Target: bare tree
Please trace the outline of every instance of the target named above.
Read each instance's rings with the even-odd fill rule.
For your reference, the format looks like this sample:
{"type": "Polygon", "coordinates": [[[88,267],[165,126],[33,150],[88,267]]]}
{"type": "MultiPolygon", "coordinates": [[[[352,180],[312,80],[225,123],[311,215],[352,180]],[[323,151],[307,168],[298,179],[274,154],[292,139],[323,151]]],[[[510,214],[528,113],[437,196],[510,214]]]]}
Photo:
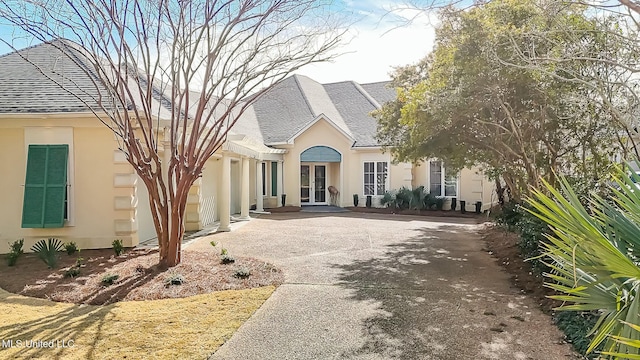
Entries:
{"type": "MultiPolygon", "coordinates": [[[[160,248],[160,264],[168,268],[181,262],[181,242],[184,232],[184,217],[189,189],[202,172],[205,162],[224,144],[228,132],[250,103],[251,99],[268,90],[270,86],[304,65],[332,59],[331,51],[337,46],[344,31],[329,13],[329,2],[313,0],[203,0],[199,1],[143,0],[43,0],[39,1],[9,0],[0,3],[0,19],[12,24],[25,33],[41,41],[62,38],[66,40],[50,41],[67,58],[78,63],[95,79],[93,90],[77,89],[74,95],[113,131],[127,159],[148,189],[150,206],[160,248]],[[165,159],[159,154],[164,146],[165,159]]],[[[1,39],[7,44],[13,47],[11,40],[1,39]]],[[[62,81],[52,75],[52,81],[62,81]]]]}

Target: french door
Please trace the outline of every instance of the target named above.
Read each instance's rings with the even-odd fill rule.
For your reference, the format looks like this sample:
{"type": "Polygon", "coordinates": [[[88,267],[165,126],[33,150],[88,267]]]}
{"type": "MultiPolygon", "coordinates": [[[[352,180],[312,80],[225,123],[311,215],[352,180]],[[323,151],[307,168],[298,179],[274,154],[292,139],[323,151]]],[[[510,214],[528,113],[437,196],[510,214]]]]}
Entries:
{"type": "Polygon", "coordinates": [[[300,198],[303,205],[327,205],[327,165],[311,164],[303,164],[300,168],[300,181],[301,187],[300,198]]]}

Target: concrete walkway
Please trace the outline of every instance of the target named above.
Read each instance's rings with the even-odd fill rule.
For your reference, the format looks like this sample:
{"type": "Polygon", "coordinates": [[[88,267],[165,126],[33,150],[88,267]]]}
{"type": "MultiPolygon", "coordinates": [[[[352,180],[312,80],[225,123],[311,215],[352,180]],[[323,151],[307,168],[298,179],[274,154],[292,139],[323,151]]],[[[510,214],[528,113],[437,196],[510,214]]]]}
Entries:
{"type": "Polygon", "coordinates": [[[332,213],[349,212],[349,210],[341,207],[330,205],[309,205],[305,206],[303,206],[302,205],[301,212],[318,213],[332,213]]]}
{"type": "Polygon", "coordinates": [[[189,248],[210,247],[209,242],[214,239],[228,249],[230,254],[264,259],[284,269],[286,280],[264,304],[210,359],[229,359],[302,359],[574,359],[569,345],[562,344],[562,335],[552,324],[550,318],[539,311],[535,303],[510,287],[509,278],[486,252],[476,232],[478,228],[470,219],[452,219],[353,213],[327,214],[297,214],[274,214],[256,219],[234,232],[216,234],[197,240],[189,248]]]}

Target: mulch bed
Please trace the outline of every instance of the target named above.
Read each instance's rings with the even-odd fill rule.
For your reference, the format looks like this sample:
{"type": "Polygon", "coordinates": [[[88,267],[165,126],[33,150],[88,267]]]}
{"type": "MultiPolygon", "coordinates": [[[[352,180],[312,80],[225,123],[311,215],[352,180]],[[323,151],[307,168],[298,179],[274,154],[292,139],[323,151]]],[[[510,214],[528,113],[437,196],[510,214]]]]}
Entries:
{"type": "Polygon", "coordinates": [[[514,286],[532,298],[536,300],[543,311],[549,315],[554,307],[560,306],[561,302],[550,299],[546,296],[554,294],[553,290],[543,286],[544,278],[540,275],[536,275],[532,270],[531,264],[521,257],[518,245],[518,235],[514,233],[508,232],[495,225],[488,225],[482,231],[482,235],[486,245],[486,251],[498,260],[498,262],[510,276],[514,286]]]}
{"type": "Polygon", "coordinates": [[[162,270],[158,265],[158,250],[140,249],[132,249],[116,257],[112,249],[103,250],[83,250],[72,255],[60,253],[57,268],[51,269],[34,254],[23,254],[18,260],[15,266],[9,267],[4,259],[0,264],[0,287],[10,292],[28,296],[48,299],[54,301],[100,305],[121,301],[178,298],[224,290],[236,290],[281,284],[284,278],[281,271],[270,264],[251,258],[235,257],[235,262],[227,265],[221,264],[220,256],[211,252],[182,251],[182,263],[172,268],[162,270]],[[79,256],[81,259],[80,274],[76,277],[66,277],[64,272],[75,266],[79,256]],[[103,285],[102,280],[106,274],[119,275],[112,285],[103,285]],[[167,285],[168,279],[179,276],[185,281],[179,285],[167,285]],[[238,269],[249,270],[250,276],[244,279],[235,276],[238,269]]]}
{"type": "Polygon", "coordinates": [[[407,209],[403,210],[399,210],[391,208],[359,207],[346,207],[344,208],[354,212],[368,213],[389,214],[412,215],[424,216],[443,217],[475,218],[480,219],[486,219],[486,214],[478,214],[471,212],[467,212],[463,214],[459,211],[443,210],[411,210],[407,209]]]}

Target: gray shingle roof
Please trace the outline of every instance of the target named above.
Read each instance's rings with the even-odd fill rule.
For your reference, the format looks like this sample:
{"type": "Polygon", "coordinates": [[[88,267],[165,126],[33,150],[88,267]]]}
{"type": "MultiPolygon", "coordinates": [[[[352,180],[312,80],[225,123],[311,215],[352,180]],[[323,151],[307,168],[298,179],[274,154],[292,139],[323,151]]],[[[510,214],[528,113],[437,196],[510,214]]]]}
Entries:
{"type": "Polygon", "coordinates": [[[351,81],[324,85],[324,87],[349,128],[356,141],[353,147],[374,146],[379,146],[375,138],[377,123],[375,119],[369,115],[372,111],[377,109],[380,105],[377,101],[364,91],[360,85],[351,81]]]}
{"type": "Polygon", "coordinates": [[[87,61],[79,52],[74,50],[67,52],[70,56],[66,55],[56,46],[66,46],[62,40],[56,40],[55,46],[50,43],[41,44],[15,52],[0,56],[0,113],[40,113],[63,112],[79,112],[88,111],[91,107],[97,108],[96,97],[105,90],[96,84],[93,70],[87,61]],[[78,94],[82,101],[77,98],[74,94],[78,94]]]}
{"type": "Polygon", "coordinates": [[[361,85],[363,89],[381,105],[392,100],[396,98],[396,90],[390,87],[390,81],[385,81],[383,82],[378,82],[366,84],[361,85]]]}
{"type": "MultiPolygon", "coordinates": [[[[0,56],[0,113],[43,113],[107,111],[121,107],[119,103],[114,101],[106,87],[100,82],[96,67],[80,46],[66,39],[59,39],[40,44],[0,56]]],[[[155,116],[165,120],[171,117],[171,102],[167,94],[171,87],[166,84],[161,84],[158,80],[154,80],[153,93],[151,108],[155,116]]],[[[140,94],[133,91],[133,102],[140,103],[140,94]]],[[[138,69],[138,75],[143,79],[148,78],[138,69]]],[[[135,88],[132,77],[130,87],[135,88]]],[[[110,69],[108,64],[103,69],[110,69]]]]}
{"type": "Polygon", "coordinates": [[[272,89],[261,96],[254,102],[253,107],[262,135],[266,144],[285,142],[315,117],[315,116],[299,86],[296,76],[292,76],[285,79],[275,85],[272,89]]]}
{"type": "MultiPolygon", "coordinates": [[[[294,75],[283,80],[253,102],[233,128],[232,133],[245,135],[269,145],[286,142],[322,115],[355,140],[354,147],[377,146],[375,136],[377,123],[369,114],[384,103],[395,98],[395,91],[387,87],[388,82],[380,82],[361,85],[351,81],[323,85],[305,76],[294,75]]],[[[51,43],[45,43],[0,56],[0,113],[28,113],[83,112],[99,108],[96,99],[108,93],[97,80],[94,68],[75,45],[65,40],[56,40],[51,43]],[[56,47],[69,45],[73,50],[63,52],[56,47]],[[76,97],[80,94],[82,102],[76,97]]],[[[154,98],[159,118],[169,117],[171,105],[166,96],[168,86],[154,87],[158,89],[154,98]]]]}
{"type": "Polygon", "coordinates": [[[260,142],[265,143],[257,118],[254,106],[248,106],[245,111],[242,115],[236,122],[229,132],[232,134],[240,134],[248,136],[253,139],[260,142]]]}
{"type": "MultiPolygon", "coordinates": [[[[276,84],[273,88],[254,101],[252,107],[254,111],[238,122],[248,124],[257,122],[265,144],[283,143],[289,140],[302,129],[307,126],[322,114],[348,135],[355,139],[354,147],[378,146],[375,136],[377,124],[374,118],[370,116],[370,112],[378,108],[385,102],[395,98],[395,91],[386,87],[389,82],[381,82],[361,85],[355,82],[349,81],[323,85],[307,77],[299,75],[293,75],[276,84]]],[[[235,127],[233,132],[240,132],[235,127]]]]}
{"type": "Polygon", "coordinates": [[[339,128],[347,134],[352,135],[349,128],[346,124],[340,113],[336,108],[332,100],[328,95],[325,88],[319,83],[305,76],[298,75],[294,75],[294,77],[298,82],[299,87],[309,106],[313,113],[314,119],[322,114],[331,121],[339,128]]]}

